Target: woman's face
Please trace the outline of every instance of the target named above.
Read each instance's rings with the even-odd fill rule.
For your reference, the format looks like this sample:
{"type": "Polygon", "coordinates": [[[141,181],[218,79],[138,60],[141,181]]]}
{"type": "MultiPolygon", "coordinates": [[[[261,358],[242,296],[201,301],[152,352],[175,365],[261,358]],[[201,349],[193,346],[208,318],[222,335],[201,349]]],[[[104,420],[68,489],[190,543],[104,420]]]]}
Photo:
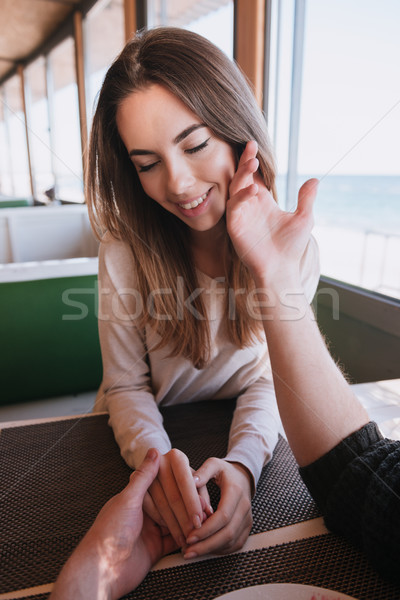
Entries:
{"type": "Polygon", "coordinates": [[[116,121],[119,133],[136,169],[143,188],[146,194],[193,229],[199,231],[207,231],[213,228],[221,219],[225,212],[229,184],[235,172],[235,156],[232,148],[214,135],[208,127],[175,96],[161,85],[154,84],[142,90],[135,92],[126,98],[118,108],[116,121]]]}

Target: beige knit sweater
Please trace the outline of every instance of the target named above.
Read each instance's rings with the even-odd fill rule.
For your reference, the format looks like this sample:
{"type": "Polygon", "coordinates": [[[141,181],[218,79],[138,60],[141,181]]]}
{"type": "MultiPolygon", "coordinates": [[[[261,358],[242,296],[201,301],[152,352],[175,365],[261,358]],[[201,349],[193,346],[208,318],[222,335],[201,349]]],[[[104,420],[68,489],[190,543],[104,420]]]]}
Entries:
{"type": "MultiPolygon", "coordinates": [[[[229,341],[223,316],[224,296],[221,288],[222,284],[198,271],[199,286],[203,289],[205,303],[209,320],[212,345],[211,360],[205,368],[199,370],[188,360],[182,357],[168,357],[170,347],[153,351],[159,337],[149,326],[141,331],[136,325],[135,319],[140,311],[140,299],[136,290],[134,264],[130,249],[125,243],[116,241],[107,233],[100,244],[99,263],[99,330],[103,364],[103,381],[97,396],[95,411],[108,411],[116,440],[127,463],[134,468],[140,463],[149,447],[157,447],[162,454],[171,450],[170,440],[164,429],[158,406],[237,397],[237,404],[230,431],[227,460],[241,463],[249,469],[256,485],[263,467],[271,458],[281,426],[277,408],[266,340],[240,350],[229,341]]],[[[312,239],[302,260],[302,281],[307,298],[311,301],[315,292],[319,276],[318,250],[316,242],[312,239]]]]}

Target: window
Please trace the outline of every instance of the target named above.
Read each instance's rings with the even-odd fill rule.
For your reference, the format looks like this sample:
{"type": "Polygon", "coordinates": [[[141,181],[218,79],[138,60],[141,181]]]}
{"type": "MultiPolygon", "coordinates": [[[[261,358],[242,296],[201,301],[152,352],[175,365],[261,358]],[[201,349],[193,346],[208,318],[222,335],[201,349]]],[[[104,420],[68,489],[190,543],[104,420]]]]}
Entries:
{"type": "Polygon", "coordinates": [[[0,196],[3,195],[9,196],[14,194],[11,172],[10,155],[7,149],[9,146],[9,138],[6,117],[6,108],[3,88],[0,88],[0,196]]]}
{"type": "Polygon", "coordinates": [[[291,0],[273,2],[273,54],[271,83],[276,88],[269,102],[269,122],[275,142],[278,160],[280,197],[287,207],[293,206],[293,181],[296,189],[310,176],[319,177],[320,183],[315,212],[316,222],[315,234],[320,245],[322,274],[400,298],[400,81],[398,74],[400,4],[394,0],[385,0],[379,3],[360,0],[309,0],[295,3],[291,0]]]}
{"type": "Polygon", "coordinates": [[[124,17],[123,0],[106,0],[106,2],[97,2],[87,15],[85,21],[85,54],[87,121],[90,126],[94,111],[96,99],[106,72],[111,63],[124,46],[124,17]]]}
{"type": "Polygon", "coordinates": [[[29,135],[31,154],[31,159],[36,198],[41,201],[47,201],[53,197],[55,181],[53,173],[48,104],[47,97],[46,72],[46,62],[43,56],[29,65],[25,71],[26,92],[28,112],[29,131],[29,135]]]}
{"type": "Polygon", "coordinates": [[[52,137],[53,161],[57,198],[67,201],[83,201],[82,162],[82,155],[80,135],[78,100],[74,53],[74,42],[72,37],[68,37],[49,54],[49,94],[51,121],[52,137]]]}
{"type": "Polygon", "coordinates": [[[31,192],[26,139],[25,120],[23,109],[22,98],[21,81],[19,75],[15,75],[3,85],[4,95],[4,105],[5,137],[8,142],[9,160],[8,168],[10,169],[11,180],[9,183],[8,188],[12,195],[24,197],[31,197],[31,192]]]}
{"type": "Polygon", "coordinates": [[[171,26],[183,27],[200,34],[207,38],[220,48],[231,58],[233,57],[233,0],[148,0],[147,5],[148,8],[147,17],[148,26],[170,25],[171,26]]]}

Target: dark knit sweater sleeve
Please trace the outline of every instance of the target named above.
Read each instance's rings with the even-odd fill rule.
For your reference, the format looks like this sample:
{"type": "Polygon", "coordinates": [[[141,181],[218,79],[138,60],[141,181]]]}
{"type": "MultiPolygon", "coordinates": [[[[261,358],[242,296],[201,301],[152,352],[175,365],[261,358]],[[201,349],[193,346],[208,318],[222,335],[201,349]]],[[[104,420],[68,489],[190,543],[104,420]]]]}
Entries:
{"type": "Polygon", "coordinates": [[[299,469],[304,482],[323,513],[326,525],[332,531],[346,537],[354,544],[364,551],[373,565],[385,576],[396,582],[400,582],[399,562],[400,558],[400,441],[392,441],[383,438],[375,423],[370,422],[344,440],[324,456],[307,466],[299,469]]]}

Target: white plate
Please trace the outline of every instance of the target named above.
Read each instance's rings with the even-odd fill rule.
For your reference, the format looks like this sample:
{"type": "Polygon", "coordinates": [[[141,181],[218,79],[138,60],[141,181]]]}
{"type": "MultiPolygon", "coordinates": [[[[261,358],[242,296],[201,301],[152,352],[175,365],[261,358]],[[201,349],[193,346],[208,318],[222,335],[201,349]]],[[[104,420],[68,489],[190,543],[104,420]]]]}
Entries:
{"type": "Polygon", "coordinates": [[[268,584],[250,587],[234,591],[214,599],[216,600],[356,600],[354,598],[335,591],[307,585],[279,583],[280,584],[268,584]]]}

